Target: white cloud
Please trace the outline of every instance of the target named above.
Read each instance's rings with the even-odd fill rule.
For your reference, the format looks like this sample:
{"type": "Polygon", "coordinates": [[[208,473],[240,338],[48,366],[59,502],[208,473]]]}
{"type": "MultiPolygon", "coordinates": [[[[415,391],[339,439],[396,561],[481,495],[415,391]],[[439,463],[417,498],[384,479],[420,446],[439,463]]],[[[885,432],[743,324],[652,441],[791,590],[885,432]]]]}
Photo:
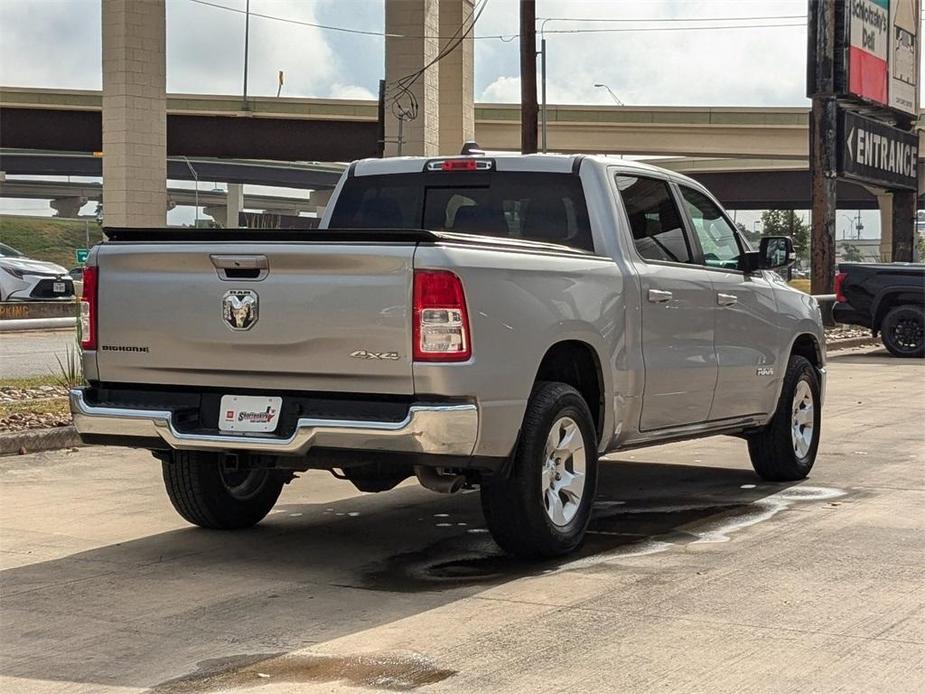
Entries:
{"type": "Polygon", "coordinates": [[[330,87],[330,97],[338,99],[370,99],[375,100],[378,96],[366,88],[361,86],[336,83],[330,87]]]}
{"type": "Polygon", "coordinates": [[[483,90],[478,101],[494,103],[510,103],[519,102],[521,98],[521,81],[519,76],[514,77],[508,76],[500,76],[483,90]]]}

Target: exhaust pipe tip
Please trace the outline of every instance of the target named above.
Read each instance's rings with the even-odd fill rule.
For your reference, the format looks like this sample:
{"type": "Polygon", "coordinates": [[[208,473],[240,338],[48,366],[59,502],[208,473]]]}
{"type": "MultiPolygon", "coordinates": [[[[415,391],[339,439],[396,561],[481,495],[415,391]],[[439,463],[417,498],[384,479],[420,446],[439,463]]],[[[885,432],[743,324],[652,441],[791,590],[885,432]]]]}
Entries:
{"type": "Polygon", "coordinates": [[[423,466],[414,466],[415,474],[420,484],[424,487],[435,492],[445,494],[454,494],[460,491],[465,484],[465,476],[460,474],[444,474],[440,472],[438,468],[434,468],[423,466]]]}

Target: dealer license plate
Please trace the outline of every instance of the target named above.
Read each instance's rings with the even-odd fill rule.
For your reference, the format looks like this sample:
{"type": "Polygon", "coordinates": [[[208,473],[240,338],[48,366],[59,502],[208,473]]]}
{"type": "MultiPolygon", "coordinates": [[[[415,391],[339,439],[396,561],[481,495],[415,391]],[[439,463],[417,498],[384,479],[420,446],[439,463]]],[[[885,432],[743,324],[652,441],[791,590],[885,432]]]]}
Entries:
{"type": "Polygon", "coordinates": [[[221,431],[236,432],[271,432],[275,430],[279,419],[282,402],[282,397],[224,395],[221,400],[218,426],[221,431]]]}

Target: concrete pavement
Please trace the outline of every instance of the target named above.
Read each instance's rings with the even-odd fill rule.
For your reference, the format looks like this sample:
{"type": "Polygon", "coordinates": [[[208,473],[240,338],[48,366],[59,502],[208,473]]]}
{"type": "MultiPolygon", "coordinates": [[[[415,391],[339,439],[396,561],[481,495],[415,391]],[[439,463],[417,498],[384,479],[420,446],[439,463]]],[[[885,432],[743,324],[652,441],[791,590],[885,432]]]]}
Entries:
{"type": "Polygon", "coordinates": [[[48,331],[0,332],[0,378],[21,378],[31,376],[43,376],[57,373],[59,368],[56,355],[64,362],[67,350],[76,348],[76,330],[52,330],[48,331]]]}
{"type": "Polygon", "coordinates": [[[231,534],[189,528],[171,509],[162,489],[157,462],[141,451],[94,448],[0,459],[0,558],[2,562],[0,689],[12,692],[214,692],[256,687],[259,692],[407,690],[442,692],[918,692],[925,689],[925,486],[922,474],[925,410],[925,362],[893,359],[877,349],[833,356],[820,455],[812,477],[799,485],[764,484],[752,474],[743,442],[726,437],[627,452],[604,465],[592,533],[577,557],[535,566],[501,557],[485,532],[476,493],[443,497],[410,485],[379,495],[359,494],[347,483],[315,471],[288,485],[275,511],[257,529],[231,534]]]}

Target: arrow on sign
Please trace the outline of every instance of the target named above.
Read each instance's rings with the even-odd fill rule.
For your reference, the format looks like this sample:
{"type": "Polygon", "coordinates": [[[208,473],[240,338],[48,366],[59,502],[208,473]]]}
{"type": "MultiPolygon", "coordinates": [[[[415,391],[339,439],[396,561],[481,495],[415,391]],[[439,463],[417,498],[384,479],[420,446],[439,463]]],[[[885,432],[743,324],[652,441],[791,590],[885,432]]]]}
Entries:
{"type": "Polygon", "coordinates": [[[855,158],[852,145],[854,140],[855,132],[856,129],[852,126],[849,136],[847,144],[849,154],[852,160],[855,160],[855,158]]]}

